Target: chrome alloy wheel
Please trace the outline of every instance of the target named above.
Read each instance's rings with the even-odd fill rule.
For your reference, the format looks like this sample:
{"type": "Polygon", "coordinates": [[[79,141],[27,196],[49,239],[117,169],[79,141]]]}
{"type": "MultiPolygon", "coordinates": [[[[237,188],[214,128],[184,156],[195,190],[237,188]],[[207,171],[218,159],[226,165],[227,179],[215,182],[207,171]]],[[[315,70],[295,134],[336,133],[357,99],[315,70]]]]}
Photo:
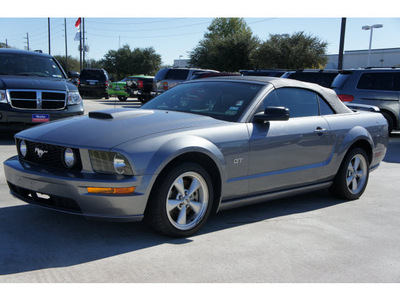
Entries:
{"type": "Polygon", "coordinates": [[[195,227],[203,218],[207,210],[209,199],[209,192],[207,184],[204,178],[199,174],[195,172],[187,172],[180,175],[172,184],[167,195],[166,204],[168,219],[174,227],[180,230],[189,230],[195,227]]]}
{"type": "Polygon", "coordinates": [[[356,194],[360,192],[364,187],[366,183],[368,175],[368,169],[367,162],[364,156],[360,154],[356,154],[350,161],[348,165],[346,176],[346,180],[347,186],[349,190],[352,194],[356,194]]]}

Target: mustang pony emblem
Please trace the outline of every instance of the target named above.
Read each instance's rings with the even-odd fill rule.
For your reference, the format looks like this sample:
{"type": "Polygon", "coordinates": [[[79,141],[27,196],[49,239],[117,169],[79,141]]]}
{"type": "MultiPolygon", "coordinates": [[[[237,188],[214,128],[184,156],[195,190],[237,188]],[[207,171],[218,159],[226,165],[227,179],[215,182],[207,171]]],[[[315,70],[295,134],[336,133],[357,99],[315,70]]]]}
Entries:
{"type": "Polygon", "coordinates": [[[42,156],[46,153],[48,153],[48,151],[40,149],[36,147],[35,148],[34,152],[37,153],[38,157],[41,158],[42,158],[42,156]]]}

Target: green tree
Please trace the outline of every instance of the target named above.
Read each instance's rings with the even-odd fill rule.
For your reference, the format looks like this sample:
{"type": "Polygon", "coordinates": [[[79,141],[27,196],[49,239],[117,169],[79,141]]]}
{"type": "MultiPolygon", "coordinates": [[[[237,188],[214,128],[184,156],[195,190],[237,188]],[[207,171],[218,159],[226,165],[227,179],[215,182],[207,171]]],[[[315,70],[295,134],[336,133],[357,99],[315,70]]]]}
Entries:
{"type": "Polygon", "coordinates": [[[213,69],[232,72],[237,71],[242,68],[251,68],[250,54],[256,49],[259,44],[258,38],[253,36],[251,29],[247,25],[245,21],[241,18],[215,18],[208,28],[209,32],[205,33],[204,37],[194,49],[190,52],[190,64],[197,67],[213,69]]]}
{"type": "Polygon", "coordinates": [[[151,47],[147,48],[136,48],[132,50],[130,49],[129,45],[125,45],[117,50],[110,50],[106,53],[104,57],[100,62],[107,71],[108,72],[115,75],[117,81],[129,75],[139,74],[154,75],[160,69],[161,63],[161,56],[155,52],[154,48],[151,47]]]}
{"type": "Polygon", "coordinates": [[[0,48],[12,48],[9,46],[5,44],[7,43],[0,42],[0,48]]]}
{"type": "Polygon", "coordinates": [[[261,69],[264,68],[300,69],[311,68],[323,68],[327,62],[326,51],[327,43],[322,41],[320,38],[305,34],[302,32],[297,32],[292,35],[286,34],[278,34],[270,35],[269,39],[260,45],[258,49],[252,54],[252,59],[254,66],[261,69]]]}
{"type": "Polygon", "coordinates": [[[68,56],[68,60],[66,60],[66,57],[61,55],[53,55],[60,64],[64,70],[65,72],[72,71],[78,71],[79,73],[80,67],[80,63],[78,59],[71,56],[68,56]]]}

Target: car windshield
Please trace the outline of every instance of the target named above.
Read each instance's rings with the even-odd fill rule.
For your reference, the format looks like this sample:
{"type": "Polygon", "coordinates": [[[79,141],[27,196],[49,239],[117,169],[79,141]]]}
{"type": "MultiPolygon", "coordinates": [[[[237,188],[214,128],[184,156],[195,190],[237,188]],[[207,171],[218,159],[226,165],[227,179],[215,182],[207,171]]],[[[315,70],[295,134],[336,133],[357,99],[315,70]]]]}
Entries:
{"type": "Polygon", "coordinates": [[[141,107],[144,109],[150,109],[169,110],[193,113],[209,116],[218,119],[227,121],[236,122],[259,92],[264,85],[256,84],[233,82],[217,82],[193,82],[179,85],[168,91],[158,96],[141,107]]]}
{"type": "Polygon", "coordinates": [[[47,77],[60,78],[64,78],[63,72],[53,58],[44,56],[35,55],[27,54],[5,53],[0,53],[0,74],[5,75],[35,76],[47,77]]]}

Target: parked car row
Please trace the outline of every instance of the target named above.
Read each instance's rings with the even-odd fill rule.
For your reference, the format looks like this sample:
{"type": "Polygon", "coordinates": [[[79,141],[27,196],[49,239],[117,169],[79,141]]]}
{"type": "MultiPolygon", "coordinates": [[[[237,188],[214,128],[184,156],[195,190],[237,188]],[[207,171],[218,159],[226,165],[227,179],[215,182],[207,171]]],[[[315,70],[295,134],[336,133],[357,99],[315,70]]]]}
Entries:
{"type": "MultiPolygon", "coordinates": [[[[400,68],[368,68],[349,70],[257,70],[240,70],[239,73],[226,73],[213,70],[208,70],[193,68],[164,68],[159,71],[155,77],[146,76],[142,76],[141,82],[138,76],[132,76],[133,84],[127,84],[128,78],[116,83],[111,83],[108,87],[99,80],[83,81],[81,78],[78,87],[82,95],[85,95],[90,89],[103,88],[103,94],[107,91],[108,95],[116,95],[120,101],[124,101],[129,97],[136,97],[143,103],[160,94],[185,81],[215,76],[263,76],[287,78],[319,84],[324,87],[332,88],[339,96],[342,101],[355,104],[362,104],[378,106],[389,124],[389,131],[396,130],[400,130],[400,68]]],[[[106,78],[106,73],[103,69],[103,78],[106,78]]]]}

